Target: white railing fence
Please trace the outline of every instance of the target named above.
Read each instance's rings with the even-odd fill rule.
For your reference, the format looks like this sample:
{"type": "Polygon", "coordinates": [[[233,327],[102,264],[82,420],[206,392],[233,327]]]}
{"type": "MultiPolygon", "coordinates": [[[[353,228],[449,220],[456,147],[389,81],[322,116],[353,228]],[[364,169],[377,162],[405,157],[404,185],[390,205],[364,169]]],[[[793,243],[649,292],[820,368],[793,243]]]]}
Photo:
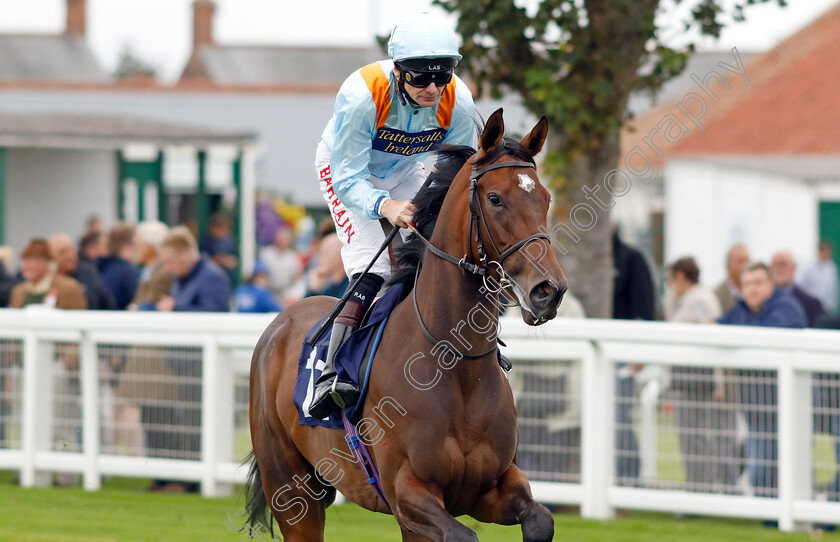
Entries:
{"type": "MultiPolygon", "coordinates": [[[[833,523],[840,515],[840,489],[834,481],[840,434],[840,334],[828,331],[771,329],[594,320],[558,320],[534,329],[517,320],[503,319],[502,334],[515,369],[509,374],[520,417],[519,463],[529,476],[535,496],[543,503],[579,504],[584,518],[609,518],[619,508],[777,520],[782,530],[792,530],[811,522],[833,523]]],[[[246,476],[240,462],[250,448],[247,413],[250,352],[271,315],[71,312],[31,308],[21,311],[0,309],[0,469],[19,471],[22,486],[49,485],[55,477],[80,480],[87,490],[98,490],[103,476],[123,476],[199,482],[204,496],[229,494],[246,476]]]]}
{"type": "Polygon", "coordinates": [[[70,312],[30,308],[20,311],[0,309],[0,406],[0,469],[19,469],[22,486],[49,485],[55,472],[81,474],[85,489],[98,490],[103,476],[124,476],[200,482],[205,496],[227,494],[245,478],[239,463],[250,447],[247,429],[247,387],[251,349],[271,319],[270,315],[70,312]]]}

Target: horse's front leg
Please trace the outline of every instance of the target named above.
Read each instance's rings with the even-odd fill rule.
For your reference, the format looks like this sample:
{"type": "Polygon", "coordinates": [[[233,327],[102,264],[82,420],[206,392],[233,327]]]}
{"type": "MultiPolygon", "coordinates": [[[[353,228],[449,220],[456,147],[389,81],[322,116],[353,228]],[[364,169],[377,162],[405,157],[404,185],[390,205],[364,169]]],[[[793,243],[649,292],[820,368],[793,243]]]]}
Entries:
{"type": "Polygon", "coordinates": [[[543,506],[535,502],[530,491],[530,484],[522,471],[514,464],[500,476],[495,488],[482,495],[471,515],[479,521],[507,525],[521,524],[524,542],[548,542],[552,540],[554,535],[554,520],[550,512],[543,506]]]}
{"type": "Polygon", "coordinates": [[[404,541],[420,541],[431,540],[437,542],[477,542],[478,538],[474,532],[459,522],[446,511],[440,494],[429,487],[416,477],[413,471],[406,467],[400,470],[395,478],[394,490],[395,494],[393,499],[389,499],[395,518],[402,529],[404,541]]]}

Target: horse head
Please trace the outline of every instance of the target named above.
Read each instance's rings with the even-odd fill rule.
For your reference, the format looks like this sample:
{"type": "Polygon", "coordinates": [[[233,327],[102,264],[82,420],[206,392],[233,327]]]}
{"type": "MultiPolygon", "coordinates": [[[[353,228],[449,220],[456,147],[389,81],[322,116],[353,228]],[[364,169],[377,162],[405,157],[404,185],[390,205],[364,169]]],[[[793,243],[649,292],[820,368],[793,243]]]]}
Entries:
{"type": "MultiPolygon", "coordinates": [[[[473,159],[471,179],[474,183],[475,194],[470,196],[472,213],[478,215],[480,238],[485,236],[486,259],[496,262],[510,280],[500,279],[507,292],[512,291],[522,311],[523,320],[530,325],[539,325],[555,317],[563,296],[567,289],[567,281],[551,246],[546,227],[551,195],[539,180],[533,159],[542,149],[548,130],[548,122],[544,116],[520,142],[504,137],[504,122],[501,108],[490,116],[480,138],[478,151],[473,159]]],[[[479,247],[473,245],[473,257],[480,261],[479,247]]]]}

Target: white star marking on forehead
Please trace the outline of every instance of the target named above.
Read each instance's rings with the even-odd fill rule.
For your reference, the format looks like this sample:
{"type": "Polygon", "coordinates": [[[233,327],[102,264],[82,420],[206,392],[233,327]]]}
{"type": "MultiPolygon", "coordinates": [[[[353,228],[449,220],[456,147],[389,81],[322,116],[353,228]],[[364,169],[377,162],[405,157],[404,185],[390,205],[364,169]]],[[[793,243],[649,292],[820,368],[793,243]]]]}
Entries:
{"type": "Polygon", "coordinates": [[[518,176],[519,180],[519,187],[530,193],[534,189],[535,185],[535,181],[529,176],[525,174],[520,173],[518,176]]]}

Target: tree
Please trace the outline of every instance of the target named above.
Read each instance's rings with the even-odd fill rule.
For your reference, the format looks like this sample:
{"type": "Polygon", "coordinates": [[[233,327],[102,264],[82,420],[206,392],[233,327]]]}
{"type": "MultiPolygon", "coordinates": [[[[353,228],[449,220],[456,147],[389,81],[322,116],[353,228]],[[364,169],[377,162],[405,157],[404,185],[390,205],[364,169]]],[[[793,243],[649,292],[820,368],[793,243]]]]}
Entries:
{"type": "Polygon", "coordinates": [[[139,57],[130,46],[126,44],[122,48],[119,55],[118,64],[113,76],[119,79],[126,79],[136,77],[146,78],[147,77],[154,77],[156,73],[156,68],[150,63],[139,57]]]}
{"type": "MultiPolygon", "coordinates": [[[[525,107],[537,116],[547,115],[551,128],[542,175],[554,194],[555,247],[562,255],[561,261],[573,291],[579,297],[590,317],[610,317],[612,304],[611,231],[607,209],[615,204],[604,186],[607,174],[619,167],[619,133],[628,116],[627,103],[631,93],[644,90],[657,91],[665,81],[681,73],[695,44],[689,44],[684,51],[677,51],[661,41],[655,17],[660,8],[660,0],[534,0],[517,2],[500,0],[435,0],[435,4],[458,16],[458,30],[463,39],[461,67],[477,85],[480,96],[486,88],[494,98],[506,92],[518,92],[525,107]],[[599,203],[593,208],[593,193],[596,189],[599,203]],[[595,217],[588,209],[597,209],[595,217]]],[[[737,21],[744,20],[744,9],[750,5],[773,1],[784,7],[785,0],[673,0],[679,5],[691,3],[690,16],[682,23],[684,31],[699,30],[699,34],[718,37],[727,14],[737,21]]],[[[624,182],[622,177],[611,175],[607,182],[624,182]]]]}

